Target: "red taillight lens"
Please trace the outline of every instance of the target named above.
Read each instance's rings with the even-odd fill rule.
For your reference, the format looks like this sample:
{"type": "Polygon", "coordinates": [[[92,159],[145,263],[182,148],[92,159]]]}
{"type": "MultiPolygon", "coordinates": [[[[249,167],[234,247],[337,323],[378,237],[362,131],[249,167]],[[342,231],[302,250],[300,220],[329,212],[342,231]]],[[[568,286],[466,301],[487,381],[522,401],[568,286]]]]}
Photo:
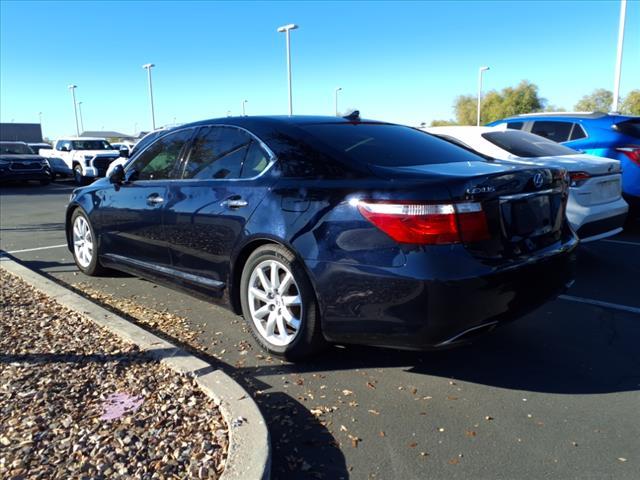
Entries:
{"type": "Polygon", "coordinates": [[[630,160],[640,166],[640,146],[634,145],[627,146],[616,148],[616,150],[625,154],[630,160]]]}
{"type": "Polygon", "coordinates": [[[584,182],[590,178],[590,175],[586,172],[578,171],[580,172],[569,172],[570,182],[570,186],[573,187],[577,187],[581,186],[584,182]]]}
{"type": "Polygon", "coordinates": [[[478,203],[440,204],[420,204],[385,202],[373,202],[361,201],[357,204],[360,212],[363,216],[377,227],[399,243],[422,244],[447,244],[464,242],[476,242],[489,238],[486,219],[482,206],[478,203]]]}

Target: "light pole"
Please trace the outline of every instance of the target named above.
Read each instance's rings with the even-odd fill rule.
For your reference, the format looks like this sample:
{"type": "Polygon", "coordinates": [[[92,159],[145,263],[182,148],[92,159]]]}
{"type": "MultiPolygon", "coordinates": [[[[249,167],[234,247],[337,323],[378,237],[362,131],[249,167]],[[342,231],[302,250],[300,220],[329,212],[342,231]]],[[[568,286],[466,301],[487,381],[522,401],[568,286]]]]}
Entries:
{"type": "Polygon", "coordinates": [[[83,102],[81,101],[79,102],[78,103],[78,107],[80,123],[81,130],[84,134],[84,130],[83,119],[81,104],[82,106],[83,102]]]}
{"type": "Polygon", "coordinates": [[[72,98],[74,110],[75,122],[77,137],[81,136],[80,135],[78,121],[78,115],[76,105],[75,90],[77,87],[77,85],[71,84],[72,85],[68,85],[68,87],[72,94],[72,98]]]}
{"type": "Polygon", "coordinates": [[[151,114],[152,124],[152,130],[156,130],[155,123],[155,119],[154,106],[153,95],[152,84],[151,69],[156,66],[152,63],[149,63],[142,66],[142,68],[146,69],[148,74],[148,84],[150,103],[151,114]]]}
{"type": "Polygon", "coordinates": [[[292,109],[292,90],[291,67],[290,40],[290,31],[298,28],[298,26],[294,24],[288,24],[278,28],[277,31],[281,33],[284,32],[286,35],[286,44],[287,60],[288,82],[289,106],[289,113],[290,117],[293,114],[292,109]]]}
{"type": "Polygon", "coordinates": [[[42,126],[42,112],[38,112],[39,120],[39,122],[42,126]]]}
{"type": "Polygon", "coordinates": [[[246,111],[245,106],[247,102],[248,104],[248,99],[247,101],[246,99],[242,101],[242,115],[245,116],[246,116],[246,111]]]}
{"type": "Polygon", "coordinates": [[[617,50],[616,66],[615,69],[613,98],[612,111],[618,113],[619,93],[620,79],[621,75],[622,55],[624,38],[624,34],[626,15],[626,0],[621,0],[620,13],[619,26],[617,50]]]}
{"type": "Polygon", "coordinates": [[[478,86],[477,107],[477,126],[480,126],[481,107],[482,89],[482,84],[483,72],[488,70],[490,69],[488,66],[484,66],[479,68],[478,86]]]}
{"type": "Polygon", "coordinates": [[[337,118],[338,114],[338,92],[341,91],[342,91],[342,87],[337,87],[335,90],[335,115],[337,118]]]}

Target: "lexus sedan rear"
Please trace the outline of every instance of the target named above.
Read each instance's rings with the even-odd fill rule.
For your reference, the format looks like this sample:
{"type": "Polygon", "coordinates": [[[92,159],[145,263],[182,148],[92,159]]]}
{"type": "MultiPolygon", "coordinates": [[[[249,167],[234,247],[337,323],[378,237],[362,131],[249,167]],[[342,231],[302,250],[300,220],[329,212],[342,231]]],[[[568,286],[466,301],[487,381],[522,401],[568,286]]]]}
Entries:
{"type": "Polygon", "coordinates": [[[310,355],[329,342],[353,343],[421,349],[454,345],[533,310],[562,291],[571,279],[572,251],[578,242],[564,219],[568,188],[564,169],[498,165],[450,143],[408,127],[350,117],[342,120],[331,117],[244,117],[203,121],[166,131],[105,178],[74,192],[66,216],[68,245],[80,270],[92,276],[109,267],[190,291],[242,313],[258,342],[271,352],[293,359],[310,355]]]}

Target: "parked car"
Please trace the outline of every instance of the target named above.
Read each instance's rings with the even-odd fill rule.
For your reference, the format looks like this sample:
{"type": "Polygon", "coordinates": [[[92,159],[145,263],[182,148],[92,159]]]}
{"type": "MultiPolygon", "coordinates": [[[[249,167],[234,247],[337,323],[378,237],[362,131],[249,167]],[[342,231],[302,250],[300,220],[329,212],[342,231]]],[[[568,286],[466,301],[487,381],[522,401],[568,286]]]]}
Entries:
{"type": "Polygon", "coordinates": [[[582,242],[597,240],[618,234],[622,231],[629,205],[621,198],[621,170],[620,161],[584,154],[545,138],[524,131],[507,129],[503,127],[446,126],[425,128],[427,132],[462,144],[474,150],[493,158],[514,163],[564,168],[569,172],[571,188],[567,208],[567,218],[582,242]]]}
{"type": "Polygon", "coordinates": [[[115,167],[115,166],[120,165],[125,166],[131,156],[132,156],[139,150],[144,148],[159,136],[169,130],[165,127],[161,127],[144,135],[130,150],[120,150],[120,157],[109,165],[105,176],[108,177],[115,167]]]}
{"type": "Polygon", "coordinates": [[[128,156],[133,148],[135,144],[134,144],[130,142],[124,142],[120,143],[111,143],[112,148],[122,153],[124,150],[127,156],[128,156]]]}
{"type": "Polygon", "coordinates": [[[119,157],[120,153],[116,150],[105,139],[81,137],[77,138],[62,138],[55,141],[53,150],[42,150],[41,154],[49,159],[53,174],[66,176],[73,175],[76,185],[82,185],[91,179],[99,178],[105,176],[109,164],[119,157]]]}
{"type": "Polygon", "coordinates": [[[0,142],[0,183],[12,181],[38,181],[44,185],[50,183],[52,176],[50,167],[46,159],[38,155],[34,154],[33,150],[24,142],[0,142]]]}
{"type": "Polygon", "coordinates": [[[50,150],[54,147],[50,144],[45,142],[40,142],[38,143],[27,143],[34,153],[39,154],[40,149],[50,150]]]}
{"type": "Polygon", "coordinates": [[[564,217],[568,190],[565,169],[498,164],[438,138],[409,127],[363,120],[355,115],[345,119],[330,117],[239,117],[197,122],[166,131],[109,176],[73,192],[66,214],[67,243],[79,269],[90,276],[110,267],[203,295],[243,314],[258,342],[270,352],[294,359],[310,355],[328,342],[355,343],[408,348],[438,348],[466,342],[477,335],[535,309],[564,290],[572,275],[573,251],[578,242],[564,217]]]}
{"type": "Polygon", "coordinates": [[[493,122],[487,125],[492,126],[503,124],[507,124],[507,128],[521,130],[533,133],[563,144],[569,147],[592,155],[620,160],[622,168],[622,188],[623,194],[628,203],[640,208],[640,117],[635,117],[595,112],[591,113],[572,113],[564,112],[552,113],[546,112],[532,114],[520,115],[493,122]]]}

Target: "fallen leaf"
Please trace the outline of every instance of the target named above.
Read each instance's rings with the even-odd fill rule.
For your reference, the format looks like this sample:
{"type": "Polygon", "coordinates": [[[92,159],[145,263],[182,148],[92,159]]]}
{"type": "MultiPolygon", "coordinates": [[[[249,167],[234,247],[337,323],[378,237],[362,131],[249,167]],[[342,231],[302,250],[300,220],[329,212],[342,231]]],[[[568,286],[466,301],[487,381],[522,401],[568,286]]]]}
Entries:
{"type": "Polygon", "coordinates": [[[378,411],[371,409],[369,409],[368,412],[374,415],[379,415],[380,413],[378,411]]]}
{"type": "Polygon", "coordinates": [[[371,382],[367,382],[367,384],[366,384],[369,388],[374,389],[376,388],[374,384],[371,382]]]}
{"type": "Polygon", "coordinates": [[[346,396],[352,395],[353,393],[352,391],[345,389],[346,390],[342,390],[342,394],[346,396]]]}
{"type": "Polygon", "coordinates": [[[627,460],[626,458],[622,457],[618,457],[618,460],[621,462],[626,462],[627,460]]]}
{"type": "Polygon", "coordinates": [[[420,456],[423,456],[424,457],[429,455],[429,453],[427,452],[422,451],[421,453],[420,451],[420,456]]]}
{"type": "Polygon", "coordinates": [[[476,432],[474,431],[466,431],[465,434],[467,437],[474,437],[476,436],[476,432]]]}
{"type": "Polygon", "coordinates": [[[448,463],[451,465],[455,465],[460,463],[460,460],[457,458],[453,458],[448,461],[448,463]]]}
{"type": "Polygon", "coordinates": [[[385,433],[384,431],[380,431],[379,434],[380,437],[385,437],[385,433]]]}
{"type": "Polygon", "coordinates": [[[489,421],[493,420],[493,417],[489,416],[485,416],[485,418],[484,416],[485,420],[489,421]]]}
{"type": "Polygon", "coordinates": [[[407,445],[411,448],[415,448],[417,446],[417,442],[412,442],[407,445]]]}
{"type": "Polygon", "coordinates": [[[349,430],[343,425],[340,426],[340,431],[344,431],[345,432],[349,430]]]}

